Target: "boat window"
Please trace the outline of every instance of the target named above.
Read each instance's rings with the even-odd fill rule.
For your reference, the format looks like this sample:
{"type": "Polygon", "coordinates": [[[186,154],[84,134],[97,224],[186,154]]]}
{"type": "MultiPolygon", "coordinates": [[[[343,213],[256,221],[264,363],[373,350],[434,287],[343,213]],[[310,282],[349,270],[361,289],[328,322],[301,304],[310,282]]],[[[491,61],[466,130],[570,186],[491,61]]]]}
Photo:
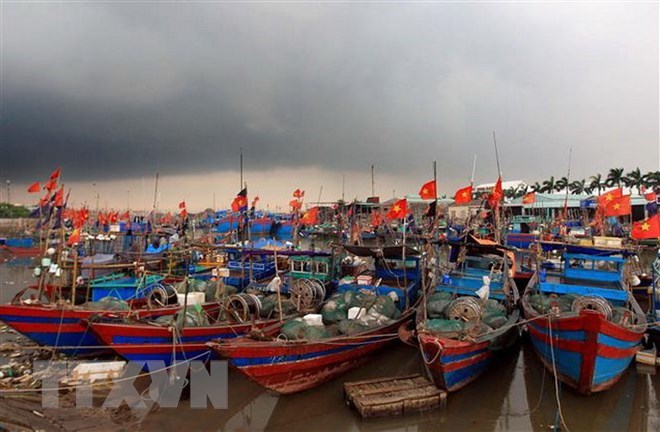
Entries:
{"type": "Polygon", "coordinates": [[[328,264],[325,262],[317,262],[317,273],[326,274],[328,273],[328,264]]]}

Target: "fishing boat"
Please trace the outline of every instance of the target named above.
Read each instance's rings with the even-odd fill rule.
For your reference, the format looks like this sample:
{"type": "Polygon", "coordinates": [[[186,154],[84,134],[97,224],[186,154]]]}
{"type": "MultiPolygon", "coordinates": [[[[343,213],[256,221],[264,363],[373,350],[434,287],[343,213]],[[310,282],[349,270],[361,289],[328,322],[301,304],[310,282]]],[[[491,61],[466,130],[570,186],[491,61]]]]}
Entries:
{"type": "Polygon", "coordinates": [[[600,250],[597,255],[588,254],[586,248],[576,252],[563,252],[563,267],[558,273],[548,272],[540,265],[520,300],[533,348],[543,364],[562,382],[582,394],[589,394],[606,390],[613,386],[626,370],[640,347],[647,323],[646,317],[630,291],[625,276],[626,259],[620,254],[604,254],[600,250]]]}
{"type": "MultiPolygon", "coordinates": [[[[211,340],[236,338],[256,330],[263,334],[277,334],[284,321],[302,309],[315,306],[322,302],[330,279],[329,270],[332,266],[330,254],[307,251],[289,251],[290,255],[277,257],[278,250],[253,250],[254,254],[269,254],[273,264],[286,258],[290,270],[289,279],[293,278],[297,281],[319,281],[320,291],[316,291],[317,286],[311,283],[297,284],[293,287],[282,287],[279,275],[267,284],[254,283],[244,292],[224,296],[221,307],[203,310],[190,302],[184,319],[180,310],[172,317],[136,321],[122,317],[115,319],[104,318],[88,320],[84,322],[95,336],[119,355],[130,361],[163,361],[166,366],[191,360],[207,361],[210,353],[206,343],[211,340]],[[282,296],[282,292],[291,293],[291,298],[282,296]],[[316,299],[315,305],[306,302],[316,299]]],[[[199,281],[188,278],[184,283],[191,287],[199,281]]],[[[186,290],[179,286],[178,292],[186,290]]],[[[198,293],[188,293],[192,296],[198,293]]]]}
{"type": "Polygon", "coordinates": [[[174,364],[191,361],[207,361],[211,353],[205,343],[214,339],[229,339],[238,337],[254,330],[263,330],[276,331],[281,325],[280,318],[263,319],[257,318],[243,322],[235,322],[224,320],[214,322],[218,317],[218,308],[213,315],[208,315],[209,320],[202,325],[182,325],[183,320],[177,320],[176,315],[173,320],[159,323],[153,320],[149,322],[107,322],[103,320],[84,320],[84,323],[89,329],[104,345],[109,347],[117,354],[130,361],[161,361],[168,367],[174,364]]]}
{"type": "MultiPolygon", "coordinates": [[[[65,354],[82,356],[93,355],[108,352],[94,334],[89,332],[87,326],[81,321],[90,319],[94,316],[108,314],[109,310],[83,305],[77,306],[54,304],[37,304],[13,303],[0,305],[0,319],[18,332],[43,346],[52,347],[65,354]]],[[[156,317],[175,313],[181,307],[176,305],[154,309],[143,308],[120,311],[112,311],[113,314],[139,316],[149,316],[156,317]]]]}
{"type": "Polygon", "coordinates": [[[519,340],[520,332],[518,324],[520,313],[517,308],[518,292],[512,277],[514,265],[513,254],[497,243],[469,236],[463,242],[451,244],[449,256],[456,259],[450,261],[432,295],[417,318],[417,337],[424,364],[437,387],[449,392],[457,391],[476,379],[489,368],[495,358],[519,340]]]}
{"type": "Polygon", "coordinates": [[[34,240],[31,238],[8,238],[4,240],[4,244],[0,245],[0,248],[4,249],[11,254],[15,256],[25,256],[25,257],[38,255],[42,251],[39,247],[34,244],[34,240]]]}
{"type": "Polygon", "coordinates": [[[280,335],[262,340],[249,337],[209,342],[208,346],[221,357],[229,360],[230,365],[257,383],[280,394],[288,394],[303,391],[317,386],[363,364],[371,354],[398,340],[397,329],[403,323],[413,318],[421,282],[420,255],[418,251],[405,246],[374,248],[354,246],[344,246],[346,251],[359,256],[373,258],[375,265],[373,273],[357,275],[357,282],[340,284],[335,295],[351,297],[359,292],[366,295],[396,298],[397,313],[395,318],[364,330],[315,339],[307,338],[288,340],[280,335]]]}

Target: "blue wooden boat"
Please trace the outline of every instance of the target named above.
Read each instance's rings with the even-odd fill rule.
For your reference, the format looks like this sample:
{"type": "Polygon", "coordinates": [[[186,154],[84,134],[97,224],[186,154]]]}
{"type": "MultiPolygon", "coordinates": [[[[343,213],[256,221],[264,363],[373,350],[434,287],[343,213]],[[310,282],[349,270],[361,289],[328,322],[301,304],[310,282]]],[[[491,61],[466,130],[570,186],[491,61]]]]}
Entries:
{"type": "Polygon", "coordinates": [[[625,258],[620,254],[593,254],[565,252],[563,256],[563,268],[559,274],[548,273],[544,268],[539,268],[531,280],[522,298],[521,304],[532,344],[537,355],[546,368],[565,384],[583,395],[606,390],[614,385],[626,370],[640,347],[647,323],[646,317],[631,293],[624,278],[625,258]]]}
{"type": "MultiPolygon", "coordinates": [[[[461,251],[449,255],[457,258],[449,264],[449,271],[442,275],[422,313],[418,313],[417,324],[417,338],[423,361],[436,386],[446,391],[456,391],[473,381],[489,368],[494,358],[519,341],[520,331],[518,324],[520,313],[517,307],[518,292],[512,277],[513,255],[505,248],[491,241],[480,240],[470,236],[466,242],[453,244],[451,248],[461,251]]],[[[406,331],[400,331],[402,337],[406,338],[406,331]]]]}

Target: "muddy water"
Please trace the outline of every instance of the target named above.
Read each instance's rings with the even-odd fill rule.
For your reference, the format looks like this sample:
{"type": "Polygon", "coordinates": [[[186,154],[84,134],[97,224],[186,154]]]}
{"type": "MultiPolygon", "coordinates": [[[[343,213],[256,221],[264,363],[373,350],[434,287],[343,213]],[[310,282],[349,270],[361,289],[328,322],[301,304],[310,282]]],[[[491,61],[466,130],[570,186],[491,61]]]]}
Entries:
{"type": "MultiPolygon", "coordinates": [[[[322,386],[296,395],[280,396],[267,392],[238,373],[229,371],[229,409],[191,409],[184,400],[177,409],[159,409],[148,414],[141,420],[142,430],[175,431],[187,430],[286,431],[328,430],[401,431],[528,431],[550,431],[555,423],[558,411],[553,380],[537,360],[526,340],[503,357],[477,381],[460,391],[449,395],[447,407],[443,410],[397,418],[363,420],[343,403],[342,382],[413,373],[424,373],[420,356],[415,349],[396,343],[378,354],[362,367],[322,386]]],[[[607,392],[586,397],[578,395],[566,388],[560,388],[561,411],[570,431],[598,430],[617,431],[660,431],[660,374],[660,369],[643,370],[633,365],[618,384],[607,392]]],[[[0,301],[7,302],[16,291],[31,279],[25,261],[0,263],[0,301]]]]}

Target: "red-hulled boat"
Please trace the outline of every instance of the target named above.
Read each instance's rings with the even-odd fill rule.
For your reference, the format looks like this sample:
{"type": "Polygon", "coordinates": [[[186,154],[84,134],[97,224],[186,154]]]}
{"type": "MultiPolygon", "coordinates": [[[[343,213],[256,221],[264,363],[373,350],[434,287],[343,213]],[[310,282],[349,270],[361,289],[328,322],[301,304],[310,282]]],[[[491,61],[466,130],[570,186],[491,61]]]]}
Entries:
{"type": "Polygon", "coordinates": [[[335,336],[313,340],[305,339],[288,340],[274,337],[267,340],[262,340],[246,337],[229,340],[212,341],[207,344],[219,357],[227,359],[231,366],[262,386],[282,394],[296,393],[315,387],[362,364],[376,351],[398,340],[397,330],[403,324],[413,319],[421,283],[420,253],[404,246],[395,246],[383,248],[345,246],[346,250],[358,256],[375,258],[375,278],[380,280],[374,284],[346,284],[338,287],[338,293],[368,291],[375,295],[395,295],[398,299],[397,309],[402,312],[399,316],[379,326],[366,329],[358,333],[335,336]]]}
{"type": "Polygon", "coordinates": [[[372,353],[398,340],[397,328],[414,317],[414,309],[409,309],[390,325],[350,336],[341,336],[315,341],[286,341],[282,340],[260,341],[247,338],[209,342],[207,345],[221,357],[229,360],[230,365],[257,383],[276,392],[283,394],[295,393],[315,387],[344,373],[364,363],[372,353]]]}
{"type": "Polygon", "coordinates": [[[204,326],[185,326],[181,328],[171,325],[157,325],[150,323],[121,323],[85,321],[85,323],[104,345],[108,346],[119,355],[130,361],[162,361],[167,366],[192,360],[199,361],[204,361],[208,360],[210,352],[205,342],[215,339],[231,339],[244,335],[253,330],[264,330],[277,332],[281,326],[280,319],[272,319],[233,324],[227,322],[204,326]]]}

